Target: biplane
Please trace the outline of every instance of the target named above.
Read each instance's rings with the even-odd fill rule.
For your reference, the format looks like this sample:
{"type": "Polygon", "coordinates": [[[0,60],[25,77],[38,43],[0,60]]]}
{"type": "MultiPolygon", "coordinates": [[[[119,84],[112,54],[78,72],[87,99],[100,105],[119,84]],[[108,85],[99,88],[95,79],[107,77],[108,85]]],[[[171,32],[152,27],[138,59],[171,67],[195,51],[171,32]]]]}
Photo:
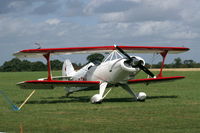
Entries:
{"type": "Polygon", "coordinates": [[[164,77],[162,73],[164,67],[165,61],[167,54],[176,54],[188,51],[190,48],[182,47],[164,47],[142,46],[107,46],[85,47],[56,48],[49,48],[31,49],[21,50],[13,55],[19,58],[27,58],[44,57],[47,62],[47,67],[48,73],[47,78],[41,78],[37,80],[25,81],[16,84],[21,88],[26,89],[53,89],[57,87],[64,87],[67,92],[67,96],[74,92],[87,90],[91,90],[98,89],[99,93],[91,97],[91,103],[101,103],[106,96],[110,91],[105,88],[111,88],[114,86],[119,86],[126,91],[137,101],[145,101],[147,95],[143,92],[135,93],[135,91],[129,87],[129,84],[146,83],[144,84],[158,83],[166,81],[171,81],[185,78],[182,76],[178,76],[164,77]],[[52,76],[51,71],[50,57],[54,55],[60,55],[67,54],[65,55],[74,54],[89,54],[91,53],[110,53],[99,65],[97,65],[91,62],[87,64],[79,70],[75,70],[70,60],[66,59],[63,64],[62,72],[62,76],[52,76]],[[162,58],[162,62],[159,73],[158,75],[154,75],[145,65],[145,60],[138,56],[131,56],[127,53],[155,53],[161,55],[162,58]],[[142,79],[137,79],[135,78],[140,71],[144,71],[150,77],[142,79]]]}

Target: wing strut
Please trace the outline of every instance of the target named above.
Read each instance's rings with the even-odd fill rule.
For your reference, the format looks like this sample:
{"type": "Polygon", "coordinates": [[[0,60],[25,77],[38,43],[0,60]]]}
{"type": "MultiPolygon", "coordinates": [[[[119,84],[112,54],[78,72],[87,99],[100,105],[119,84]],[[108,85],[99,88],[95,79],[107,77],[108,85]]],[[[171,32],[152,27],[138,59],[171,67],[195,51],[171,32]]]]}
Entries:
{"type": "Polygon", "coordinates": [[[43,55],[47,61],[48,73],[48,80],[52,80],[51,71],[50,57],[50,53],[45,54],[43,55]]]}
{"type": "Polygon", "coordinates": [[[163,58],[161,68],[160,69],[160,73],[156,76],[158,77],[162,77],[162,73],[165,63],[166,56],[168,52],[169,51],[165,51],[159,54],[163,57],[161,58],[163,58]]]}

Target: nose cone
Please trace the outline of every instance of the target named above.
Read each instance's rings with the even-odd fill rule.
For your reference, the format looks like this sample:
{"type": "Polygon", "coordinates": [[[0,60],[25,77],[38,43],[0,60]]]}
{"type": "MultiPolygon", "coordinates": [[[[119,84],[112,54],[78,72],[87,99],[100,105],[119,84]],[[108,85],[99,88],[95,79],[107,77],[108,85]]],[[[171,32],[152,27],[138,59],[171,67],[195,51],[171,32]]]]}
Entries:
{"type": "Polygon", "coordinates": [[[131,73],[132,72],[138,71],[139,69],[140,68],[132,67],[131,64],[126,62],[127,60],[126,61],[125,59],[120,62],[120,63],[122,70],[126,71],[131,73]]]}
{"type": "Polygon", "coordinates": [[[132,62],[133,66],[137,66],[138,64],[142,64],[144,67],[145,63],[144,59],[138,56],[133,56],[131,58],[134,60],[132,62]]]}

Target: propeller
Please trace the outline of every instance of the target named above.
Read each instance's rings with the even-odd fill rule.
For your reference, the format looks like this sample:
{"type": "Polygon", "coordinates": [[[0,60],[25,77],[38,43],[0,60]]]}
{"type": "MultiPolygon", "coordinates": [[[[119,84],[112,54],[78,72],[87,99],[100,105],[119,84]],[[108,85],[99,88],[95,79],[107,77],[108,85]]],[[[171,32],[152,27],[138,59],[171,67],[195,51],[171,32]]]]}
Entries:
{"type": "Polygon", "coordinates": [[[138,59],[134,57],[130,57],[125,51],[116,45],[114,45],[117,50],[125,56],[126,56],[128,60],[126,62],[132,66],[133,67],[138,67],[142,70],[147,74],[151,76],[151,77],[155,77],[155,75],[146,67],[142,65],[142,60],[138,60],[138,59]],[[135,63],[136,62],[138,63],[135,63]]]}

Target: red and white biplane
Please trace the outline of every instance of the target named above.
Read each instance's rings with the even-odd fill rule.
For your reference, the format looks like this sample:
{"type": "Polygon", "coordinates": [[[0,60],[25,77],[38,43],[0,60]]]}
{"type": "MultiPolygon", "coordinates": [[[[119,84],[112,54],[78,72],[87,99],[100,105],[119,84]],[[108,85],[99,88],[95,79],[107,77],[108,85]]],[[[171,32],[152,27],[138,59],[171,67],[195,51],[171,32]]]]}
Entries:
{"type": "Polygon", "coordinates": [[[175,80],[185,78],[182,76],[162,77],[162,72],[167,54],[175,54],[185,52],[189,50],[189,48],[181,47],[162,47],[140,46],[108,46],[86,47],[58,48],[29,49],[20,51],[14,54],[17,58],[40,57],[44,57],[47,61],[48,70],[48,74],[47,78],[37,79],[39,80],[24,81],[17,84],[21,87],[19,88],[30,89],[53,89],[56,87],[65,87],[68,95],[74,92],[86,90],[90,90],[99,89],[99,93],[91,97],[91,103],[101,103],[110,90],[105,93],[106,88],[109,88],[113,86],[119,86],[121,87],[133,96],[134,99],[138,101],[145,101],[147,95],[143,92],[135,93],[129,86],[129,84],[144,83],[148,84],[155,82],[159,83],[159,82],[175,80]],[[54,55],[69,54],[79,54],[98,53],[110,52],[109,56],[107,56],[101,64],[97,65],[91,62],[86,65],[78,71],[75,71],[72,64],[69,60],[65,60],[63,66],[62,72],[62,76],[58,76],[54,77],[51,75],[51,71],[50,56],[54,55]],[[162,59],[162,64],[158,75],[154,75],[149,69],[145,67],[145,60],[138,56],[130,56],[126,53],[156,53],[161,55],[162,59]],[[135,79],[135,77],[141,70],[150,76],[150,78],[140,79],[135,79]]]}

